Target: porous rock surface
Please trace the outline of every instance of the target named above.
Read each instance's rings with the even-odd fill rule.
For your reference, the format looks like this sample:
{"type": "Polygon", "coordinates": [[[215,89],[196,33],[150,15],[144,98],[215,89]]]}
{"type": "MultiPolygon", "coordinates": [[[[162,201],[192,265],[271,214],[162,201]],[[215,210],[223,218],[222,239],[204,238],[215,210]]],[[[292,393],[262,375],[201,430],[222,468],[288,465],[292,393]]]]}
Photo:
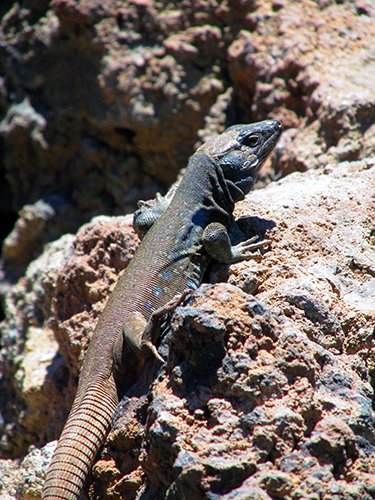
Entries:
{"type": "Polygon", "coordinates": [[[1,323],[0,380],[0,499],[39,498],[47,463],[73,400],[79,368],[92,330],[118,274],[126,266],[138,242],[131,227],[131,217],[98,217],[72,234],[93,215],[131,213],[137,201],[168,185],[193,151],[193,146],[230,124],[273,117],[282,120],[285,130],[273,158],[263,171],[261,185],[269,178],[302,171],[253,194],[238,208],[242,228],[246,235],[265,234],[273,243],[261,260],[239,263],[229,270],[212,269],[210,285],[204,285],[171,319],[169,360],[150,390],[137,399],[131,391],[118,408],[114,425],[102,454],[93,469],[86,494],[93,498],[239,498],[374,498],[373,471],[375,467],[373,405],[374,351],[374,223],[375,69],[372,42],[375,30],[373,2],[367,0],[294,2],[283,0],[189,1],[44,0],[36,2],[3,2],[0,6],[0,147],[4,161],[0,165],[0,215],[9,213],[11,204],[20,213],[15,228],[3,243],[0,292],[4,299],[5,320],[1,323]]]}
{"type": "Polygon", "coordinates": [[[268,234],[272,239],[272,248],[256,263],[243,262],[231,267],[229,282],[202,286],[186,306],[178,308],[173,317],[169,361],[151,389],[138,399],[130,394],[119,408],[104,456],[94,467],[94,482],[90,493],[96,498],[103,496],[103,481],[114,498],[133,498],[137,494],[144,498],[269,498],[372,498],[375,493],[375,430],[372,406],[373,395],[375,310],[373,228],[375,184],[375,165],[371,162],[343,162],[333,171],[295,174],[264,190],[252,194],[250,202],[240,204],[239,214],[256,214],[255,224],[260,230],[275,224],[268,234]]]}
{"type": "Polygon", "coordinates": [[[6,302],[7,319],[1,326],[3,344],[2,355],[3,380],[2,407],[8,422],[3,430],[3,450],[12,455],[22,455],[30,444],[41,444],[56,437],[56,430],[64,424],[74,394],[83,352],[87,349],[88,340],[105,301],[118,275],[133,255],[137,239],[133,230],[130,217],[103,217],[94,218],[92,223],[83,226],[76,236],[66,235],[48,246],[45,252],[29,266],[25,276],[17,283],[7,295],[6,302]]]}
{"type": "Polygon", "coordinates": [[[1,187],[0,210],[7,214],[11,197],[15,211],[39,202],[47,205],[48,223],[37,228],[31,224],[29,237],[14,235],[5,243],[4,258],[10,270],[19,275],[24,269],[26,257],[35,258],[44,241],[50,241],[68,230],[75,230],[94,215],[132,212],[138,199],[150,197],[158,187],[166,187],[185,164],[196,142],[232,123],[254,121],[270,116],[281,119],[287,129],[279,150],[278,175],[319,166],[324,162],[360,159],[374,152],[375,99],[372,90],[375,78],[373,48],[375,7],[371,1],[359,0],[338,3],[330,0],[305,2],[237,0],[184,0],[180,2],[140,0],[53,0],[35,2],[3,2],[0,8],[0,128],[4,161],[0,168],[1,187]],[[6,250],[11,245],[11,258],[6,250]]]}
{"type": "MultiPolygon", "coordinates": [[[[241,228],[249,236],[255,231],[272,239],[271,248],[259,259],[230,266],[228,281],[204,286],[173,314],[169,336],[170,350],[168,362],[152,385],[138,398],[131,389],[118,408],[114,424],[102,456],[94,466],[88,494],[92,498],[175,498],[182,498],[190,493],[196,498],[370,498],[374,495],[375,435],[371,380],[374,374],[374,268],[373,232],[375,164],[369,161],[342,162],[332,169],[293,174],[263,190],[255,191],[237,210],[241,228]]],[[[86,342],[116,274],[125,266],[134,248],[135,237],[127,218],[100,218],[85,226],[69,244],[65,256],[65,265],[57,277],[51,307],[53,318],[50,323],[73,376],[81,358],[80,351],[86,342]]],[[[55,401],[36,400],[32,412],[38,412],[41,435],[57,436],[56,421],[51,418],[56,408],[64,407],[67,412],[73,392],[53,392],[34,374],[35,389],[55,401]]],[[[39,468],[35,481],[25,484],[18,473],[11,485],[25,499],[30,488],[40,489],[42,473],[39,468]]],[[[13,429],[8,429],[8,438],[19,434],[21,424],[24,438],[32,441],[27,421],[20,419],[13,429]]],[[[50,359],[50,387],[58,383],[61,361],[50,359]]],[[[33,456],[39,463],[51,453],[50,447],[33,456]]],[[[15,463],[5,462],[12,471],[15,463]]]]}

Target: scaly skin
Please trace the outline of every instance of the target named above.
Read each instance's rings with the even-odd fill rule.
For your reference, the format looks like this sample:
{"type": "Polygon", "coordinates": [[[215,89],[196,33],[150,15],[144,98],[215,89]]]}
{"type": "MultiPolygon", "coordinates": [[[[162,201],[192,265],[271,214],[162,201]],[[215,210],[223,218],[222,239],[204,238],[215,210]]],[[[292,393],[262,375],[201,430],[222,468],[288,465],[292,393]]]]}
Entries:
{"type": "Polygon", "coordinates": [[[173,195],[160,202],[156,210],[154,205],[141,209],[134,225],[143,225],[141,232],[147,232],[128,267],[119,279],[99,319],[83,363],[76,397],[68,419],[60,438],[48,470],[42,498],[73,500],[78,498],[96,454],[108,431],[115,408],[124,390],[123,380],[128,376],[128,385],[133,382],[146,353],[150,352],[160,358],[152,339],[153,327],[158,317],[178,303],[180,295],[199,286],[208,263],[212,260],[230,263],[246,258],[258,245],[248,241],[235,246],[231,245],[227,229],[232,220],[233,206],[249,192],[264,161],[274,147],[281,133],[281,124],[273,119],[248,125],[235,125],[200,147],[190,160],[183,179],[173,195]]]}

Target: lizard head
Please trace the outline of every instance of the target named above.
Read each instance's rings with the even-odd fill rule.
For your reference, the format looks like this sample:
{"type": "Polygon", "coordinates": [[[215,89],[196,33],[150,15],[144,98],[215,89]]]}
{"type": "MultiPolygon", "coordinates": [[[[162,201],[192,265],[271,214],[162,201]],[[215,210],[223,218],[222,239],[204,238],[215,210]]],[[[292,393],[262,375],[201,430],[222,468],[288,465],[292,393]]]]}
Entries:
{"type": "Polygon", "coordinates": [[[266,120],[252,124],[244,124],[234,125],[228,128],[219,136],[205,143],[200,149],[210,156],[222,169],[224,177],[232,192],[240,190],[235,198],[241,199],[253,187],[260,169],[264,162],[275,146],[282,132],[282,124],[276,120],[266,120]]]}

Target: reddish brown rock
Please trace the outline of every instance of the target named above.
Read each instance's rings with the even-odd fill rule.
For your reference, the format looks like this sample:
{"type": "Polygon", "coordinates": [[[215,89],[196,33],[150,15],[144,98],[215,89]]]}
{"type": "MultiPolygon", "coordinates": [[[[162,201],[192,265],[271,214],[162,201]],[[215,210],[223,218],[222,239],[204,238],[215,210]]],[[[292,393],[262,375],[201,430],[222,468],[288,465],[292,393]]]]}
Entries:
{"type": "Polygon", "coordinates": [[[79,369],[93,329],[117,276],[126,266],[133,254],[137,239],[131,225],[131,216],[125,217],[97,217],[93,223],[83,226],[74,239],[72,235],[66,236],[50,245],[43,254],[30,265],[26,274],[11,290],[6,297],[7,319],[0,325],[2,337],[1,363],[3,372],[1,398],[1,404],[6,423],[2,431],[2,451],[5,456],[18,456],[24,454],[29,444],[41,444],[57,437],[59,430],[66,419],[75,391],[79,369]]]}
{"type": "MultiPolygon", "coordinates": [[[[88,488],[91,499],[108,495],[133,497],[143,491],[154,497],[219,494],[227,498],[249,494],[257,498],[313,498],[317,493],[328,498],[336,492],[342,496],[372,495],[375,435],[370,377],[374,373],[372,333],[375,325],[372,285],[373,250],[370,245],[374,190],[372,162],[343,162],[325,171],[294,174],[276,184],[252,193],[249,201],[240,205],[237,211],[241,228],[250,237],[253,231],[272,238],[272,247],[259,259],[230,266],[229,283],[202,286],[185,306],[179,307],[171,319],[172,330],[163,341],[165,349],[170,344],[170,359],[158,378],[137,398],[133,388],[119,406],[103,457],[93,468],[94,480],[88,488]]],[[[52,327],[72,373],[76,373],[82,352],[113,281],[130,257],[136,239],[129,227],[130,218],[99,218],[80,231],[59,265],[60,272],[54,276],[49,295],[40,294],[39,304],[52,303],[52,327]]],[[[28,378],[16,378],[18,397],[34,416],[34,421],[22,417],[16,426],[6,428],[5,436],[12,437],[22,424],[26,431],[21,444],[30,441],[37,415],[47,436],[57,435],[56,420],[50,418],[57,406],[68,411],[74,378],[68,378],[70,388],[68,402],[58,389],[57,366],[52,365],[48,384],[37,379],[32,356],[26,356],[18,367],[28,378]],[[30,389],[43,397],[29,398],[30,389]]],[[[27,312],[14,304],[14,311],[20,321],[25,322],[27,312]]],[[[27,341],[31,346],[32,328],[21,322],[27,341]]],[[[40,276],[42,285],[50,273],[48,265],[40,276]]],[[[13,484],[21,491],[25,491],[15,478],[13,484]]],[[[24,345],[19,338],[17,345],[20,353],[24,345]]],[[[28,278],[40,282],[31,273],[28,278]]]]}
{"type": "Polygon", "coordinates": [[[50,325],[58,340],[61,352],[67,361],[74,374],[78,375],[80,365],[90,337],[100,313],[120,272],[124,269],[133,255],[137,240],[133,230],[131,217],[98,217],[91,223],[83,226],[77,235],[74,246],[74,252],[71,260],[67,264],[57,281],[51,310],[52,314],[50,325]]]}
{"type": "MultiPolygon", "coordinates": [[[[228,284],[204,285],[186,305],[178,308],[173,318],[169,362],[144,397],[124,399],[117,412],[114,428],[109,437],[105,458],[99,461],[92,493],[100,496],[105,480],[110,486],[112,494],[132,498],[142,490],[155,497],[182,497],[191,493],[200,499],[214,493],[227,498],[250,494],[257,498],[299,498],[372,496],[375,485],[371,472],[375,462],[375,428],[372,408],[373,340],[371,336],[375,326],[375,310],[371,267],[374,257],[368,238],[371,227],[374,191],[374,167],[365,162],[339,164],[334,171],[294,175],[265,190],[252,193],[251,202],[240,206],[238,214],[257,214],[251,224],[261,230],[274,225],[267,233],[273,240],[272,247],[259,262],[245,262],[232,266],[228,284]],[[363,333],[353,347],[353,324],[361,325],[363,333]],[[353,268],[353,259],[361,253],[362,268],[353,268]],[[116,468],[113,472],[111,458],[116,457],[116,468]],[[256,297],[243,292],[250,287],[256,297]]],[[[249,223],[242,219],[242,227],[250,229],[249,223]]]]}
{"type": "MultiPolygon", "coordinates": [[[[40,446],[57,437],[69,409],[83,352],[113,283],[130,258],[137,242],[126,218],[99,219],[44,248],[44,243],[76,229],[93,215],[132,212],[136,202],[170,183],[193,151],[193,145],[233,123],[273,117],[281,119],[286,129],[262,181],[299,170],[304,171],[252,195],[252,201],[239,207],[238,215],[254,215],[250,225],[242,221],[244,233],[268,233],[273,245],[262,259],[232,266],[228,284],[203,287],[189,303],[176,311],[164,348],[171,342],[171,355],[166,369],[143,398],[122,401],[103,456],[94,467],[94,478],[87,490],[92,498],[144,495],[173,497],[219,495],[223,498],[373,498],[374,440],[371,381],[374,373],[373,242],[371,203],[375,144],[372,41],[374,37],[374,3],[364,0],[350,2],[224,1],[184,0],[175,5],[164,1],[56,0],[24,3],[6,2],[0,6],[0,105],[1,117],[0,212],[20,211],[18,223],[4,243],[0,286],[6,318],[1,325],[1,454],[20,459],[31,443],[40,446]]],[[[39,494],[45,462],[52,451],[47,447],[27,455],[24,462],[1,462],[3,492],[11,498],[31,498],[39,494]]],[[[213,268],[212,279],[226,273],[213,268]]]]}
{"type": "Polygon", "coordinates": [[[2,73],[0,106],[3,116],[0,126],[4,143],[4,166],[16,209],[45,198],[60,199],[70,210],[70,231],[95,214],[132,212],[138,198],[146,198],[158,188],[171,182],[192,152],[193,146],[209,123],[212,133],[231,123],[262,119],[270,116],[281,119],[288,130],[279,149],[278,171],[283,174],[315,167],[322,162],[360,159],[374,152],[374,98],[371,89],[375,80],[370,41],[374,38],[373,8],[370,2],[359,1],[339,4],[332,2],[227,2],[186,0],[173,7],[167,2],[133,2],[57,0],[24,5],[16,2],[2,8],[0,69],[2,73]],[[223,95],[227,95],[226,106],[221,105],[223,95]]]}

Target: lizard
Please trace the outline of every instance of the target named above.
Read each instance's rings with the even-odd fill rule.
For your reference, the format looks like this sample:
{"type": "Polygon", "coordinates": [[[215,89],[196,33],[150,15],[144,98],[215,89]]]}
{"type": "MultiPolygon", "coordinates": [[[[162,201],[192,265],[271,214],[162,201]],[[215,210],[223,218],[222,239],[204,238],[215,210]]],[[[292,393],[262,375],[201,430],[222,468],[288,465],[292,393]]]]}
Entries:
{"type": "Polygon", "coordinates": [[[161,319],[201,284],[205,270],[210,262],[231,263],[246,259],[257,249],[264,245],[263,241],[254,242],[254,238],[232,245],[230,238],[230,225],[234,223],[233,214],[235,203],[243,199],[253,186],[263,163],[275,146],[281,134],[282,126],[278,120],[266,120],[252,124],[239,124],[229,127],[221,134],[205,142],[190,158],[185,173],[176,189],[169,196],[157,198],[155,203],[144,202],[134,220],[135,229],[144,236],[127,268],[120,276],[98,320],[82,365],[76,395],[68,418],[60,437],[47,472],[42,495],[43,500],[58,499],[73,500],[78,499],[93,461],[108,432],[115,409],[121,396],[124,376],[136,366],[140,366],[150,354],[164,362],[157,350],[156,326],[161,319]]]}

